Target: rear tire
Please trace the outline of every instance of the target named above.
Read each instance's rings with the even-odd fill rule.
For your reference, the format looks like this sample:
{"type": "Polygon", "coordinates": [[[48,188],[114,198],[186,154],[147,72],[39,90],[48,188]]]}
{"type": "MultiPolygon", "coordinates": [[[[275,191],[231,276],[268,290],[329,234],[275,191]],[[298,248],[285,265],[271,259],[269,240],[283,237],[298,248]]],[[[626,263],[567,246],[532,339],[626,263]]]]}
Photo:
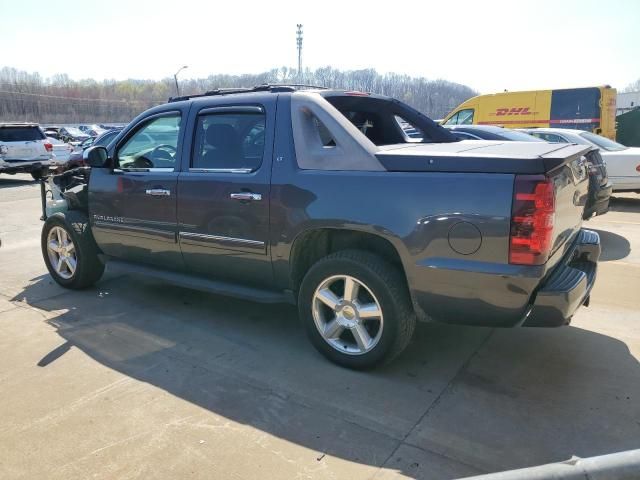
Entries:
{"type": "Polygon", "coordinates": [[[404,276],[398,269],[383,259],[368,252],[356,250],[345,250],[330,255],[313,265],[303,279],[299,293],[299,314],[311,342],[326,358],[342,366],[353,369],[368,369],[384,362],[389,362],[399,355],[408,345],[415,329],[416,319],[404,276]]]}
{"type": "Polygon", "coordinates": [[[103,274],[105,266],[99,259],[99,251],[92,234],[87,216],[82,211],[70,210],[66,212],[56,213],[48,218],[43,227],[41,239],[41,245],[43,257],[50,274],[57,283],[66,288],[73,289],[82,289],[91,286],[97,282],[103,274]]]}

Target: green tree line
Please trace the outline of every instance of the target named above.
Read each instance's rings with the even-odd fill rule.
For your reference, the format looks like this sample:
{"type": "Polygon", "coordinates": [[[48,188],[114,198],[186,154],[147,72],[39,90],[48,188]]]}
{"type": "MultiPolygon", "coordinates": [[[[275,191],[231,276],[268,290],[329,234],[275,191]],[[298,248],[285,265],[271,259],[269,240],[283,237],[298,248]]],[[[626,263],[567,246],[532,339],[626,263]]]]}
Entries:
{"type": "MultiPolygon", "coordinates": [[[[97,81],[92,79],[74,80],[63,74],[45,78],[40,75],[6,67],[0,69],[0,121],[30,121],[42,123],[88,123],[127,122],[145,109],[164,102],[176,93],[173,77],[160,80],[107,80],[97,81]]],[[[372,69],[342,71],[331,67],[325,67],[314,70],[308,69],[300,76],[295,68],[281,67],[263,73],[234,75],[224,74],[211,75],[206,78],[180,80],[181,95],[199,93],[218,88],[250,87],[266,83],[303,83],[328,87],[379,93],[400,99],[433,118],[440,118],[460,103],[477,94],[471,87],[440,79],[432,80],[393,73],[381,74],[372,69]]]]}

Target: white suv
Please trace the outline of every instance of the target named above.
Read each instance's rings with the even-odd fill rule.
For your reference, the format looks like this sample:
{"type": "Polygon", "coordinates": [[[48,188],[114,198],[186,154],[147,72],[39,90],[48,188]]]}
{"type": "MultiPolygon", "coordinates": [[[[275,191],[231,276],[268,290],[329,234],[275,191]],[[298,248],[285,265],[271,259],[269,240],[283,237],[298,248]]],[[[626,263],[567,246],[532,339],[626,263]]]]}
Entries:
{"type": "Polygon", "coordinates": [[[45,175],[53,160],[53,147],[37,124],[31,123],[0,123],[0,173],[12,174],[19,173],[30,173],[34,179],[39,179],[45,175]]]}

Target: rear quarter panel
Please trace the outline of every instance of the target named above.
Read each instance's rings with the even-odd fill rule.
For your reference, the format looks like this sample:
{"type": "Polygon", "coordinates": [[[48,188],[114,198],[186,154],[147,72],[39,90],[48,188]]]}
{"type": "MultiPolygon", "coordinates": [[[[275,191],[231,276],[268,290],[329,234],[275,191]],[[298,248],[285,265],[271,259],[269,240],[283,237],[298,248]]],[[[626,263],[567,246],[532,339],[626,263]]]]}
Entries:
{"type": "MultiPolygon", "coordinates": [[[[544,269],[508,265],[509,231],[514,178],[513,174],[408,172],[368,172],[301,170],[297,166],[290,128],[277,128],[270,203],[271,221],[270,241],[275,281],[280,289],[296,288],[291,282],[291,256],[293,245],[301,233],[316,229],[345,229],[365,232],[382,237],[394,246],[400,257],[415,305],[429,317],[454,323],[507,325],[515,323],[524,315],[531,295],[544,273],[544,269]]],[[[289,107],[278,103],[278,123],[280,127],[290,122],[289,107]]]]}
{"type": "Polygon", "coordinates": [[[291,249],[298,235],[309,230],[327,228],[361,231],[383,237],[394,246],[400,257],[414,299],[430,317],[452,322],[472,323],[475,316],[479,324],[492,316],[499,323],[512,321],[520,316],[537,281],[505,278],[511,272],[516,274],[519,269],[508,266],[508,243],[513,175],[495,174],[354,172],[306,171],[285,172],[276,167],[273,177],[271,209],[272,214],[271,239],[275,274],[281,288],[289,288],[291,249]]]}

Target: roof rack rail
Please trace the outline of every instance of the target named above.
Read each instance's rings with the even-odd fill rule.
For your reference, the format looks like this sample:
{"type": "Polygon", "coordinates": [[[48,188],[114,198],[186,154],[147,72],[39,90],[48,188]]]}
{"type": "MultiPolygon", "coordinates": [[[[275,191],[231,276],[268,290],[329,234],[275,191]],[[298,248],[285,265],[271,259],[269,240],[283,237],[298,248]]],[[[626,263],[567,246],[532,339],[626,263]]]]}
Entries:
{"type": "Polygon", "coordinates": [[[264,91],[277,92],[291,92],[300,89],[328,89],[328,87],[306,84],[265,84],[267,83],[248,88],[219,88],[199,94],[187,95],[174,97],[170,97],[168,101],[169,103],[203,97],[244,93],[248,93],[264,91]]]}

